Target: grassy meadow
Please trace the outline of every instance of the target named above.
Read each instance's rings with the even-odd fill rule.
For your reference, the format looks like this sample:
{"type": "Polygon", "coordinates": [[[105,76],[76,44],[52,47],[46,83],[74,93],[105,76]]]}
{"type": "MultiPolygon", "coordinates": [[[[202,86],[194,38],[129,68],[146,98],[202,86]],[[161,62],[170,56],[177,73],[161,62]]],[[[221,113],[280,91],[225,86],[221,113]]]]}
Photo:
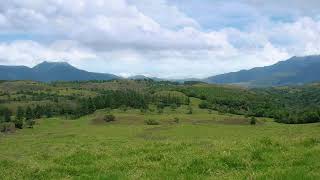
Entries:
{"type": "Polygon", "coordinates": [[[250,125],[250,119],[239,115],[224,114],[199,108],[200,99],[192,98],[191,103],[193,109],[192,114],[188,114],[188,106],[184,105],[174,110],[166,107],[163,112],[152,111],[142,112],[136,109],[122,110],[118,109],[112,110],[103,109],[74,120],[63,117],[43,118],[38,120],[33,128],[25,128],[10,134],[0,134],[0,179],[289,179],[320,179],[320,123],[291,125],[275,123],[272,119],[264,118],[258,118],[256,125],[250,125]],[[115,122],[104,122],[98,117],[110,113],[116,116],[115,122]],[[160,125],[148,125],[144,122],[150,119],[156,121],[160,125]]]}

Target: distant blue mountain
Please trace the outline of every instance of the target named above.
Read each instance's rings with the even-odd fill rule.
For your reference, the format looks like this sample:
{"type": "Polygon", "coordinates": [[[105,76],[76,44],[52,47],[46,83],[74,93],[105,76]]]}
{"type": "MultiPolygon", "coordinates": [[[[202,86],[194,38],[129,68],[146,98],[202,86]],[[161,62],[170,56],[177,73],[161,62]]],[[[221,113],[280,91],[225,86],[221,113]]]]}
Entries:
{"type": "Polygon", "coordinates": [[[244,70],[237,72],[228,73],[220,75],[209,77],[203,81],[210,83],[225,84],[236,84],[250,86],[273,86],[294,85],[310,83],[316,82],[320,82],[320,56],[306,56],[304,57],[293,57],[285,61],[282,61],[270,66],[254,68],[249,70],[244,70]]]}
{"type": "Polygon", "coordinates": [[[88,72],[83,70],[78,69],[65,62],[49,62],[45,61],[31,68],[24,66],[0,66],[0,80],[30,80],[47,82],[54,81],[73,81],[80,80],[78,81],[93,80],[106,80],[119,79],[120,77],[111,74],[97,73],[88,72]]]}

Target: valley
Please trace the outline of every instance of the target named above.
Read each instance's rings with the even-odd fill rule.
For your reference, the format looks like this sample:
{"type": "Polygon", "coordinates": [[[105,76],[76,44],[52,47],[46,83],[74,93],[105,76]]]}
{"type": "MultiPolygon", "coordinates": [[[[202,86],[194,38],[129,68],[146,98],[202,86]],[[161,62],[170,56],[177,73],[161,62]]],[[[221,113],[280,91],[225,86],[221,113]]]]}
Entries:
{"type": "MultiPolygon", "coordinates": [[[[2,113],[2,126],[12,124],[0,136],[0,178],[5,179],[160,179],[166,178],[171,179],[232,179],[316,179],[320,177],[318,170],[320,166],[319,156],[320,138],[319,133],[320,124],[300,121],[282,121],[269,117],[275,109],[289,113],[288,117],[293,117],[292,110],[309,110],[319,106],[313,96],[306,100],[303,95],[313,94],[318,88],[317,84],[299,87],[285,87],[274,89],[250,89],[231,86],[222,86],[194,83],[178,84],[170,82],[156,82],[149,80],[116,80],[112,81],[63,82],[44,83],[29,81],[5,81],[0,83],[1,95],[1,109],[7,109],[10,113],[10,120],[2,113]],[[18,107],[24,112],[21,118],[22,126],[13,128],[18,121],[18,107]],[[259,107],[263,110],[252,110],[250,104],[259,107]],[[283,102],[282,106],[278,106],[276,98],[283,102]],[[27,116],[28,106],[32,113],[27,116]],[[265,99],[270,99],[269,104],[265,104],[265,99]]],[[[312,111],[318,116],[319,111],[312,111]]],[[[312,121],[319,122],[318,118],[312,121]]]]}

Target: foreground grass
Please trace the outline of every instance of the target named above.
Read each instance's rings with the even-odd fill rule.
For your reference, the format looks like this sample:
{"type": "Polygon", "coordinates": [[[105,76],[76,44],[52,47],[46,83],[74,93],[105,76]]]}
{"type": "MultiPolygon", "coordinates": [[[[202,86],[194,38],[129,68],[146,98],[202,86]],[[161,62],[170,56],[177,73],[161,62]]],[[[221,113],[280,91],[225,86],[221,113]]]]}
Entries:
{"type": "Polygon", "coordinates": [[[290,125],[278,124],[266,119],[259,119],[258,125],[251,127],[244,117],[231,115],[222,115],[215,112],[211,113],[195,108],[193,114],[186,114],[186,108],[179,108],[175,112],[167,108],[163,114],[151,113],[142,114],[137,110],[130,110],[126,112],[117,111],[111,112],[117,116],[117,121],[110,123],[96,123],[92,121],[95,117],[108,112],[100,111],[93,115],[76,120],[69,120],[61,118],[43,119],[32,129],[25,129],[9,135],[0,135],[0,179],[320,179],[320,154],[320,124],[296,125],[290,125]],[[160,125],[150,126],[144,124],[145,119],[154,119],[160,122],[160,125]],[[179,117],[180,123],[174,123],[174,117],[179,117]]]}

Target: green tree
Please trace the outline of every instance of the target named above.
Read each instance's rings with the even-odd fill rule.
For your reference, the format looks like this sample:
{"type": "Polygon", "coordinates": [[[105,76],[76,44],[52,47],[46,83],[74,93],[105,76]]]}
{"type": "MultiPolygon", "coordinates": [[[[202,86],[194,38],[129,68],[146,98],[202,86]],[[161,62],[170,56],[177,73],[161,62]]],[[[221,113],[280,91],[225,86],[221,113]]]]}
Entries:
{"type": "Polygon", "coordinates": [[[251,125],[256,125],[256,118],[255,117],[251,117],[250,122],[251,125]]]}
{"type": "Polygon", "coordinates": [[[42,114],[43,114],[41,106],[37,105],[34,110],[33,113],[33,117],[34,119],[38,119],[41,118],[42,114]]]}
{"type": "Polygon", "coordinates": [[[52,110],[51,106],[47,105],[49,106],[46,106],[44,114],[45,114],[47,118],[53,117],[52,116],[52,110]]]}
{"type": "Polygon", "coordinates": [[[95,112],[96,111],[96,107],[91,97],[88,99],[88,112],[91,113],[95,112]]]}
{"type": "Polygon", "coordinates": [[[33,112],[31,108],[31,107],[28,106],[25,113],[26,120],[29,120],[33,118],[33,112]]]}
{"type": "Polygon", "coordinates": [[[23,108],[19,106],[17,110],[16,115],[14,122],[16,128],[22,129],[23,127],[23,122],[24,112],[23,108]]]}
{"type": "Polygon", "coordinates": [[[7,108],[6,107],[3,111],[4,121],[6,122],[10,122],[11,120],[11,118],[12,112],[7,108]]]}

